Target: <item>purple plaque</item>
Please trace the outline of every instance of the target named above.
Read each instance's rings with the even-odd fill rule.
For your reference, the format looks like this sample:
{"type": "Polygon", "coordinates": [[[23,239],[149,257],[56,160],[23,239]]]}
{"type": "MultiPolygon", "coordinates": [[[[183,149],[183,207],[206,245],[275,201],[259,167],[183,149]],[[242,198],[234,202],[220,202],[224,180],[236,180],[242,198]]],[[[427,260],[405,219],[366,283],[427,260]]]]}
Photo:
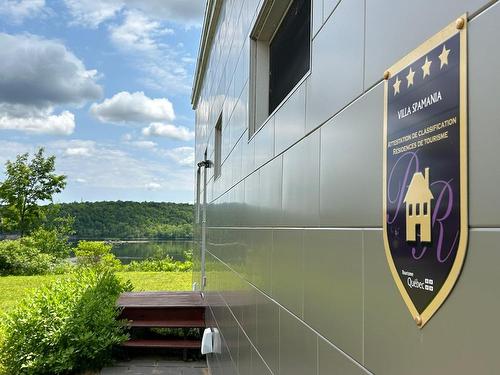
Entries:
{"type": "Polygon", "coordinates": [[[464,16],[427,41],[386,71],[385,90],[384,146],[384,213],[383,217],[385,249],[392,275],[401,294],[418,326],[422,327],[439,308],[451,291],[458,278],[464,261],[467,244],[468,229],[467,192],[467,117],[466,16],[464,16]]]}

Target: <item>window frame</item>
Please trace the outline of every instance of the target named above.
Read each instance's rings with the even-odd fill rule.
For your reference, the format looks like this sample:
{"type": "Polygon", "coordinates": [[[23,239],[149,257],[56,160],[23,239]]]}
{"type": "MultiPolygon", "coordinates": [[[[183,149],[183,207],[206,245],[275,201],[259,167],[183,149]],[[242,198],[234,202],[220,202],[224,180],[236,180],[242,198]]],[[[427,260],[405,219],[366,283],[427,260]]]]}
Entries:
{"type": "Polygon", "coordinates": [[[309,19],[309,69],[297,82],[270,114],[269,111],[269,78],[270,68],[269,63],[270,53],[270,45],[279,29],[294,0],[290,0],[286,3],[271,1],[266,1],[261,8],[260,12],[255,21],[253,29],[250,35],[249,90],[248,133],[248,142],[250,142],[253,138],[268,121],[275,115],[294,92],[305,82],[312,72],[313,11],[312,9],[313,5],[311,0],[309,19]]]}

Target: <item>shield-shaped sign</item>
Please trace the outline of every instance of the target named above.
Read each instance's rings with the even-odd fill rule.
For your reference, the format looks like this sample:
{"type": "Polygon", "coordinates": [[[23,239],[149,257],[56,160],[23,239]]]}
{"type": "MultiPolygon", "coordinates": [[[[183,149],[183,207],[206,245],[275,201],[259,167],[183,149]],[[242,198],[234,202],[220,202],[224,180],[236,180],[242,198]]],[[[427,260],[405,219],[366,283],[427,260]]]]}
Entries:
{"type": "Polygon", "coordinates": [[[390,269],[397,286],[417,325],[422,328],[444,302],[458,279],[465,257],[468,233],[467,184],[467,49],[467,19],[465,15],[428,40],[386,71],[385,76],[384,151],[383,220],[385,249],[390,269]]]}

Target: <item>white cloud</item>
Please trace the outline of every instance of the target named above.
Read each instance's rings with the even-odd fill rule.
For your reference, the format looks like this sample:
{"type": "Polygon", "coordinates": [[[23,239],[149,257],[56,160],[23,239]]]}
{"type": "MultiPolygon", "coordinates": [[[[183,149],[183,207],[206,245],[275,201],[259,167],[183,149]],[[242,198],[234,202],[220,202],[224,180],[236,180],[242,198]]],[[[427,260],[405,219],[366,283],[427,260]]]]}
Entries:
{"type": "Polygon", "coordinates": [[[97,28],[102,23],[114,17],[123,7],[123,1],[119,0],[101,0],[97,1],[93,0],[64,0],[65,3],[73,19],[71,23],[91,28],[97,28]]]}
{"type": "Polygon", "coordinates": [[[158,50],[159,46],[156,38],[162,35],[175,33],[172,29],[164,27],[160,22],[150,19],[140,12],[136,11],[127,11],[125,14],[125,19],[121,25],[114,25],[110,27],[110,36],[113,43],[119,48],[128,51],[133,51],[144,52],[148,51],[153,52],[158,50]]]}
{"type": "Polygon", "coordinates": [[[72,148],[67,148],[65,151],[65,155],[70,156],[90,156],[90,151],[88,148],[84,147],[74,147],[72,148]]]}
{"type": "Polygon", "coordinates": [[[33,134],[50,134],[67,135],[72,134],[75,128],[75,116],[68,109],[56,114],[55,107],[66,104],[81,105],[89,100],[100,98],[103,89],[97,84],[97,72],[93,70],[87,70],[82,62],[62,44],[57,41],[49,40],[33,35],[12,35],[0,32],[0,129],[15,130],[33,134]]]}
{"type": "Polygon", "coordinates": [[[20,23],[29,18],[33,18],[38,16],[44,13],[45,4],[45,0],[0,0],[0,16],[4,16],[8,21],[15,23],[20,23]]]}
{"type": "Polygon", "coordinates": [[[154,136],[165,137],[183,141],[189,141],[193,139],[195,135],[194,132],[185,127],[181,126],[177,126],[169,124],[165,124],[156,122],[152,122],[148,127],[142,129],[142,134],[145,136],[154,136]]]}
{"type": "Polygon", "coordinates": [[[180,27],[186,29],[201,26],[206,2],[200,0],[86,0],[64,0],[72,19],[71,23],[86,27],[95,28],[107,22],[111,42],[121,51],[126,54],[129,61],[144,75],[137,78],[140,82],[148,87],[170,93],[188,94],[191,90],[192,72],[196,59],[179,43],[175,45],[169,45],[165,39],[165,35],[173,33],[173,27],[180,27]]]}
{"type": "Polygon", "coordinates": [[[172,21],[185,26],[185,27],[200,26],[202,22],[205,6],[205,2],[200,0],[150,0],[146,1],[142,0],[125,0],[125,2],[130,8],[135,7],[139,9],[149,16],[155,18],[172,21]]]}
{"type": "Polygon", "coordinates": [[[161,189],[161,184],[154,182],[150,182],[144,185],[147,190],[151,190],[153,191],[161,189]]]}
{"type": "Polygon", "coordinates": [[[186,167],[194,167],[194,147],[179,147],[166,151],[167,156],[168,156],[181,166],[186,167]]]}
{"type": "Polygon", "coordinates": [[[51,110],[36,116],[14,117],[6,113],[0,114],[0,129],[7,130],[14,130],[28,133],[41,134],[69,135],[74,132],[75,126],[75,119],[74,114],[68,111],[64,111],[58,115],[54,115],[51,110]]]}
{"type": "Polygon", "coordinates": [[[138,140],[140,141],[134,141],[127,143],[135,147],[142,149],[154,149],[157,147],[157,143],[150,141],[138,140]]]}
{"type": "Polygon", "coordinates": [[[172,103],[167,98],[161,98],[153,99],[148,97],[142,92],[131,93],[123,91],[116,94],[112,97],[99,104],[95,103],[90,107],[90,112],[102,122],[119,123],[143,123],[151,121],[158,121],[173,120],[175,115],[172,103]]]}
{"type": "Polygon", "coordinates": [[[114,24],[109,27],[111,42],[121,51],[128,54],[128,57],[136,67],[145,76],[140,80],[149,87],[171,93],[188,93],[190,90],[192,77],[190,71],[196,62],[192,56],[185,52],[183,47],[169,45],[165,36],[175,32],[164,23],[137,10],[127,10],[123,20],[118,24],[114,24]]]}
{"type": "Polygon", "coordinates": [[[145,13],[150,18],[172,22],[189,27],[201,25],[205,5],[204,1],[198,0],[136,0],[64,0],[65,3],[73,19],[73,23],[88,27],[95,28],[102,23],[114,18],[122,9],[135,10],[139,10],[145,13]]]}
{"type": "Polygon", "coordinates": [[[13,35],[0,33],[0,83],[0,102],[15,105],[28,105],[43,108],[53,105],[68,103],[82,104],[86,101],[99,98],[102,94],[102,88],[96,83],[97,75],[96,70],[87,70],[82,62],[61,43],[57,41],[49,40],[33,35],[13,35]]]}
{"type": "Polygon", "coordinates": [[[49,145],[50,148],[66,157],[74,158],[87,157],[92,156],[95,152],[96,146],[96,142],[89,140],[72,139],[70,140],[59,140],[51,142],[49,145]]]}

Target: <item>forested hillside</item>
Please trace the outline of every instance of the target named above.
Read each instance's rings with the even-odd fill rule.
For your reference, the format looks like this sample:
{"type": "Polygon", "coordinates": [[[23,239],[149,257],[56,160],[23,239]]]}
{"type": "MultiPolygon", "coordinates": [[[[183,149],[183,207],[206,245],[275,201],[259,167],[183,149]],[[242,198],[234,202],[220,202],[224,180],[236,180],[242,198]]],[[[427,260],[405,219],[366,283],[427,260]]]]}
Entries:
{"type": "Polygon", "coordinates": [[[66,203],[60,204],[59,216],[73,216],[75,220],[75,236],[79,238],[92,238],[96,239],[105,238],[127,239],[134,238],[156,238],[160,239],[183,238],[192,238],[193,205],[184,203],[129,202],[117,201],[115,202],[98,202],[66,203]]]}

